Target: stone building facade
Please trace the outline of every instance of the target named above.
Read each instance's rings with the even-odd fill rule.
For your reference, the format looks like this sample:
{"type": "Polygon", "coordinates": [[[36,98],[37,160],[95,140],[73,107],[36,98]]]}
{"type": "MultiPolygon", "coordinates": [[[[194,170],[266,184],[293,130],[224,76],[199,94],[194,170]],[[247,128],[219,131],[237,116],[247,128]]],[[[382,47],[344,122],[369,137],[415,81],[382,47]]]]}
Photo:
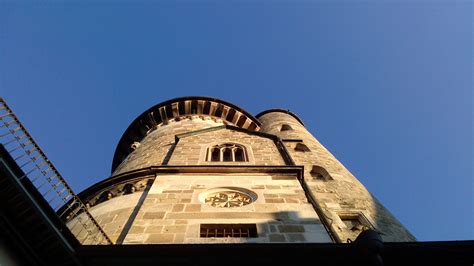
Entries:
{"type": "MultiPolygon", "coordinates": [[[[364,230],[371,229],[378,231],[384,240],[390,242],[415,241],[415,239],[365,188],[305,127],[301,119],[289,111],[278,109],[267,110],[254,117],[241,108],[219,99],[204,97],[185,97],[166,101],[150,108],[133,121],[120,140],[114,156],[111,177],[94,185],[82,192],[80,196],[103,229],[116,244],[232,243],[343,243],[353,240],[364,230]]],[[[71,228],[77,218],[67,222],[71,228]]],[[[83,243],[89,242],[84,233],[83,243]]]]}

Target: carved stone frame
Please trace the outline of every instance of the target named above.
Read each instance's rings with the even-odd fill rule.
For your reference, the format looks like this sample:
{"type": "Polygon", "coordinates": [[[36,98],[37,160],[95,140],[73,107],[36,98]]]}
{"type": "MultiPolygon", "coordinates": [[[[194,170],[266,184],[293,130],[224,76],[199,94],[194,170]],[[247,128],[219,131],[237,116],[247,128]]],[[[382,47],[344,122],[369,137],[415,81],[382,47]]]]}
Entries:
{"type": "Polygon", "coordinates": [[[201,146],[198,165],[238,165],[245,164],[243,165],[251,164],[255,164],[255,160],[251,146],[240,142],[230,141],[219,141],[210,143],[202,144],[201,145],[201,146]],[[228,143],[234,143],[240,145],[245,148],[245,150],[248,161],[223,161],[219,162],[213,161],[207,161],[207,152],[209,148],[219,144],[228,143]]]}

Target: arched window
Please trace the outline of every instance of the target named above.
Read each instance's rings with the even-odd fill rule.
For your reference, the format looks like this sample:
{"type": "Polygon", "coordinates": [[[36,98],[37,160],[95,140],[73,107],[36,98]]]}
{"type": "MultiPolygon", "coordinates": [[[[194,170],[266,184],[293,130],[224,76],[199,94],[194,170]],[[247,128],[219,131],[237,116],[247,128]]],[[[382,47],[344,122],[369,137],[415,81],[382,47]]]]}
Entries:
{"type": "Polygon", "coordinates": [[[284,131],[293,130],[293,129],[290,125],[286,124],[283,124],[281,127],[280,131],[284,131]]]}
{"type": "Polygon", "coordinates": [[[302,152],[307,152],[311,151],[306,145],[300,142],[301,143],[297,143],[294,149],[297,151],[302,152]]]}
{"type": "Polygon", "coordinates": [[[241,148],[235,148],[234,153],[235,162],[236,161],[245,161],[244,150],[241,148]]]}
{"type": "Polygon", "coordinates": [[[220,153],[221,153],[220,149],[216,148],[212,148],[211,151],[211,161],[220,161],[220,153]]]}
{"type": "Polygon", "coordinates": [[[219,144],[208,148],[206,160],[214,162],[243,162],[248,161],[248,159],[245,147],[241,145],[233,143],[226,143],[224,144],[219,144]]]}
{"type": "Polygon", "coordinates": [[[233,158],[232,149],[228,147],[224,148],[223,149],[223,161],[227,162],[232,161],[233,161],[233,158]]]}
{"type": "Polygon", "coordinates": [[[329,181],[334,179],[332,177],[327,170],[322,167],[315,165],[314,164],[310,173],[312,177],[316,180],[325,181],[329,181]]]}

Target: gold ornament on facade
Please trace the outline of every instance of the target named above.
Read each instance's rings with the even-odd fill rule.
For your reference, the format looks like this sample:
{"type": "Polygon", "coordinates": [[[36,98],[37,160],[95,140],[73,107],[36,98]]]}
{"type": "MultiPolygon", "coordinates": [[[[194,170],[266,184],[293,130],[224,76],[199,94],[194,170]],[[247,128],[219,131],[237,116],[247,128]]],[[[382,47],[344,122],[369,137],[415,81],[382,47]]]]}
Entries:
{"type": "Polygon", "coordinates": [[[205,199],[205,203],[210,205],[214,207],[226,208],[239,207],[247,205],[253,202],[252,198],[244,193],[236,191],[220,191],[213,193],[209,194],[205,199]]]}

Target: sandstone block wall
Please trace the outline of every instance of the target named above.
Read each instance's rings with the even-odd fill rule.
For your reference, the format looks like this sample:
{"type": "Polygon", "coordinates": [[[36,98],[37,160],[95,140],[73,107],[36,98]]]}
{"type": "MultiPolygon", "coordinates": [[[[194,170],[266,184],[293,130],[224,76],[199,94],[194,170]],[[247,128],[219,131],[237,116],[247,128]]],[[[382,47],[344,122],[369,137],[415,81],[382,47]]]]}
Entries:
{"type": "Polygon", "coordinates": [[[151,166],[168,165],[216,165],[220,164],[233,165],[286,165],[274,143],[271,139],[263,137],[228,129],[222,129],[185,137],[181,138],[175,147],[175,136],[181,134],[191,132],[202,129],[211,128],[224,125],[211,120],[196,116],[191,118],[168,124],[153,131],[143,139],[138,148],[134,151],[124,160],[113,174],[115,175],[132,170],[151,166]],[[214,144],[232,142],[241,144],[245,146],[248,154],[249,162],[206,162],[206,156],[207,148],[213,145],[214,144]]]}
{"type": "MultiPolygon", "coordinates": [[[[114,243],[121,244],[223,243],[294,243],[299,242],[328,243],[332,241],[311,204],[307,200],[304,192],[295,174],[260,174],[256,173],[236,174],[158,174],[150,189],[140,192],[116,197],[92,207],[90,212],[114,243]],[[245,189],[254,193],[258,197],[251,204],[240,207],[226,208],[215,207],[205,203],[203,196],[210,190],[229,189],[245,189]],[[252,238],[206,238],[200,237],[200,224],[256,224],[258,237],[252,238]]],[[[83,243],[88,243],[83,233],[75,232],[83,243]]],[[[78,221],[73,220],[69,224],[70,228],[78,221]]]]}
{"type": "Polygon", "coordinates": [[[262,124],[262,131],[267,133],[276,135],[283,139],[286,147],[296,165],[303,165],[305,169],[304,174],[305,180],[319,203],[328,221],[328,225],[333,229],[340,241],[344,242],[348,239],[354,240],[361,230],[351,230],[341,217],[358,216],[362,222],[382,233],[383,241],[414,241],[415,239],[386,208],[382,206],[352,174],[322,145],[318,141],[305,127],[292,116],[282,112],[273,112],[262,115],[259,119],[262,124]],[[311,173],[314,166],[320,166],[328,172],[330,180],[318,179],[315,172],[311,173]],[[305,151],[298,148],[299,143],[304,144],[309,150],[305,151]],[[291,130],[281,130],[283,125],[290,125],[291,130]],[[302,142],[295,142],[290,140],[302,140],[302,142]]]}
{"type": "MultiPolygon", "coordinates": [[[[177,167],[192,166],[209,167],[209,172],[165,174],[158,172],[152,185],[143,191],[118,196],[91,207],[90,211],[112,240],[120,244],[199,243],[232,243],[255,242],[261,243],[282,242],[333,242],[323,222],[337,242],[345,242],[349,239],[353,240],[367,227],[381,232],[384,241],[414,241],[415,239],[324,146],[319,143],[296,118],[287,113],[275,111],[260,116],[261,132],[279,137],[295,165],[304,167],[304,184],[316,202],[314,206],[307,199],[301,183],[293,176],[276,171],[269,173],[222,170],[220,175],[210,170],[217,165],[222,169],[238,166],[286,166],[285,161],[273,138],[260,134],[221,127],[228,122],[210,116],[196,115],[174,118],[152,130],[138,143],[133,144],[134,149],[116,169],[112,176],[117,176],[133,170],[163,165],[177,167]],[[256,201],[246,206],[231,208],[216,208],[203,202],[202,195],[211,189],[228,187],[247,189],[258,195],[256,201]],[[230,224],[252,223],[257,225],[258,238],[204,238],[199,235],[201,224],[230,224]],[[245,147],[248,160],[241,162],[211,162],[206,160],[209,147],[224,143],[236,143],[245,147]],[[316,210],[323,216],[318,217],[316,210]]],[[[71,228],[76,221],[68,223],[71,228]]],[[[73,232],[79,236],[83,233],[73,232]]]]}
{"type": "Polygon", "coordinates": [[[220,130],[214,131],[181,138],[176,146],[169,162],[169,165],[255,165],[286,165],[282,157],[274,143],[271,139],[229,129],[222,129],[220,130]],[[242,144],[246,149],[249,158],[249,162],[206,162],[206,153],[208,148],[215,144],[226,143],[225,142],[242,144]]]}
{"type": "Polygon", "coordinates": [[[216,175],[182,174],[180,175],[158,175],[143,204],[124,243],[128,244],[187,243],[244,243],[249,242],[258,243],[281,242],[327,242],[331,241],[312,206],[307,202],[303,191],[296,177],[281,176],[257,175],[222,174],[216,175]],[[210,189],[229,188],[228,187],[249,189],[258,195],[256,201],[248,205],[240,207],[222,208],[211,206],[203,202],[202,194],[210,189]],[[200,224],[240,224],[257,224],[258,238],[200,238],[200,224]]]}
{"type": "MultiPolygon", "coordinates": [[[[138,202],[143,192],[139,192],[132,194],[113,198],[89,209],[89,211],[110,239],[115,243],[120,240],[119,237],[129,225],[127,223],[133,211],[137,208],[138,202]]],[[[83,221],[88,221],[82,214],[79,217],[68,222],[67,226],[71,229],[73,234],[77,237],[80,242],[85,244],[94,243],[91,239],[87,239],[87,235],[86,232],[82,226],[75,226],[79,219],[83,219],[83,221]]]]}
{"type": "MultiPolygon", "coordinates": [[[[112,175],[117,175],[129,171],[146,167],[163,165],[168,163],[169,158],[166,157],[168,153],[172,148],[175,141],[175,136],[181,134],[198,130],[225,125],[222,120],[213,120],[208,117],[198,116],[189,116],[181,120],[164,125],[160,125],[157,129],[152,131],[140,142],[138,146],[117,168],[112,175]]],[[[191,157],[195,156],[195,154],[187,154],[191,157]]]]}

